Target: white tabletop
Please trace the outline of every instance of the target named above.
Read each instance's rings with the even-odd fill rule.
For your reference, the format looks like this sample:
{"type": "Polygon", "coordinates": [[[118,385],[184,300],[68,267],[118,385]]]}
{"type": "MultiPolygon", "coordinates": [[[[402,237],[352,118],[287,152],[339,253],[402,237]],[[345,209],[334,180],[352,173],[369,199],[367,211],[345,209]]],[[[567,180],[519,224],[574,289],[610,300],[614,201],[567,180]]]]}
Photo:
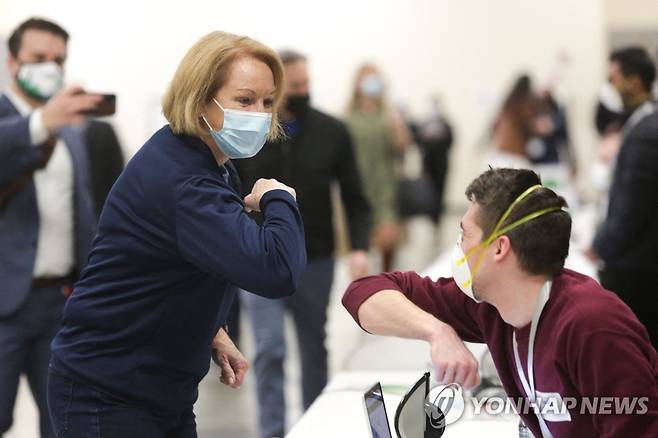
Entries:
{"type": "MultiPolygon", "coordinates": [[[[423,373],[380,371],[345,371],[337,374],[323,392],[286,437],[291,438],[326,438],[347,437],[351,438],[370,437],[368,419],[364,408],[363,395],[375,382],[381,382],[392,436],[395,437],[394,418],[396,409],[406,391],[421,377],[423,373]]],[[[443,437],[466,437],[481,436],[510,438],[518,435],[518,418],[515,414],[493,416],[484,414],[473,415],[473,403],[467,397],[464,413],[460,419],[446,428],[443,437]]]]}

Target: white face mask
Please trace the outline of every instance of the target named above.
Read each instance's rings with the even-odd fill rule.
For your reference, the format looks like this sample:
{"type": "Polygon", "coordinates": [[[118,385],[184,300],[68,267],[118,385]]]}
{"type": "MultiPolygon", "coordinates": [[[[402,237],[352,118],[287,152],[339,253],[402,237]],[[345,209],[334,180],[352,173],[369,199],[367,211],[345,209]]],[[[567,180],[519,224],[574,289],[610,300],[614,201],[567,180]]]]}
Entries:
{"type": "Polygon", "coordinates": [[[17,76],[17,83],[24,92],[31,97],[38,100],[45,101],[49,99],[61,89],[63,85],[63,78],[64,76],[62,67],[53,61],[38,63],[27,63],[20,66],[17,76]]]}
{"type": "Polygon", "coordinates": [[[369,97],[377,97],[381,96],[383,89],[383,85],[381,81],[378,76],[371,74],[364,76],[359,85],[361,93],[369,97]]]}
{"type": "Polygon", "coordinates": [[[451,267],[454,280],[461,291],[477,303],[482,302],[474,294],[472,286],[473,286],[473,279],[466,255],[464,253],[461,247],[461,236],[452,251],[451,258],[451,267]]]}
{"type": "Polygon", "coordinates": [[[224,118],[223,127],[219,130],[214,130],[204,115],[202,117],[206,124],[209,128],[212,136],[219,148],[231,159],[240,159],[253,157],[260,151],[266,142],[271,125],[272,119],[272,113],[253,112],[224,108],[218,101],[213,98],[214,102],[224,112],[224,118]]]}

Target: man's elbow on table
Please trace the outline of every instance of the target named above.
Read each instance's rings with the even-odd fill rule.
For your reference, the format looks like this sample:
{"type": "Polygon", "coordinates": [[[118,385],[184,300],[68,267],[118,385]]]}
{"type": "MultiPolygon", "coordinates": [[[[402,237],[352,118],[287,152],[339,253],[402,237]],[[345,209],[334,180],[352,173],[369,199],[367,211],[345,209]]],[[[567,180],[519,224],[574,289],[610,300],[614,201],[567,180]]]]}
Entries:
{"type": "Polygon", "coordinates": [[[391,302],[389,294],[402,295],[400,291],[391,290],[391,285],[382,283],[380,276],[371,276],[356,280],[349,285],[342,299],[342,304],[361,328],[369,333],[387,335],[389,330],[383,330],[387,333],[380,333],[381,325],[387,318],[387,313],[391,302]]]}

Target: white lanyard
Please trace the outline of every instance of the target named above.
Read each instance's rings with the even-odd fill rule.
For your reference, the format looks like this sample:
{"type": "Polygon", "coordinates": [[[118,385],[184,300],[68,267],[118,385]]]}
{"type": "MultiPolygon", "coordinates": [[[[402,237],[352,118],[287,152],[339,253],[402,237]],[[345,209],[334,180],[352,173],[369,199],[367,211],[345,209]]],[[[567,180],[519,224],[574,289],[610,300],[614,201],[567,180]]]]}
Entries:
{"type": "MultiPolygon", "coordinates": [[[[534,407],[536,400],[535,384],[533,368],[534,356],[534,345],[538,323],[544,308],[549,299],[552,283],[549,279],[544,285],[541,290],[532,320],[529,336],[527,367],[528,380],[526,379],[520,359],[516,337],[516,333],[513,331],[513,346],[516,365],[518,374],[524,389],[529,399],[534,407]]],[[[540,411],[538,405],[535,410],[540,426],[543,438],[552,438],[552,435],[540,411]]]]}

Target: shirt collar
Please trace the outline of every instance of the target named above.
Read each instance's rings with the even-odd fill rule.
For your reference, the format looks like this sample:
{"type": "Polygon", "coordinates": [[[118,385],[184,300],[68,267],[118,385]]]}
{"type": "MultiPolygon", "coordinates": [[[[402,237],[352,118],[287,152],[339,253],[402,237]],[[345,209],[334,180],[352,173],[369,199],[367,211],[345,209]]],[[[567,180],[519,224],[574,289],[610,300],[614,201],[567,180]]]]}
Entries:
{"type": "Polygon", "coordinates": [[[14,91],[11,87],[7,87],[4,94],[5,94],[12,104],[16,109],[23,117],[27,116],[34,110],[24,98],[14,91]]]}

